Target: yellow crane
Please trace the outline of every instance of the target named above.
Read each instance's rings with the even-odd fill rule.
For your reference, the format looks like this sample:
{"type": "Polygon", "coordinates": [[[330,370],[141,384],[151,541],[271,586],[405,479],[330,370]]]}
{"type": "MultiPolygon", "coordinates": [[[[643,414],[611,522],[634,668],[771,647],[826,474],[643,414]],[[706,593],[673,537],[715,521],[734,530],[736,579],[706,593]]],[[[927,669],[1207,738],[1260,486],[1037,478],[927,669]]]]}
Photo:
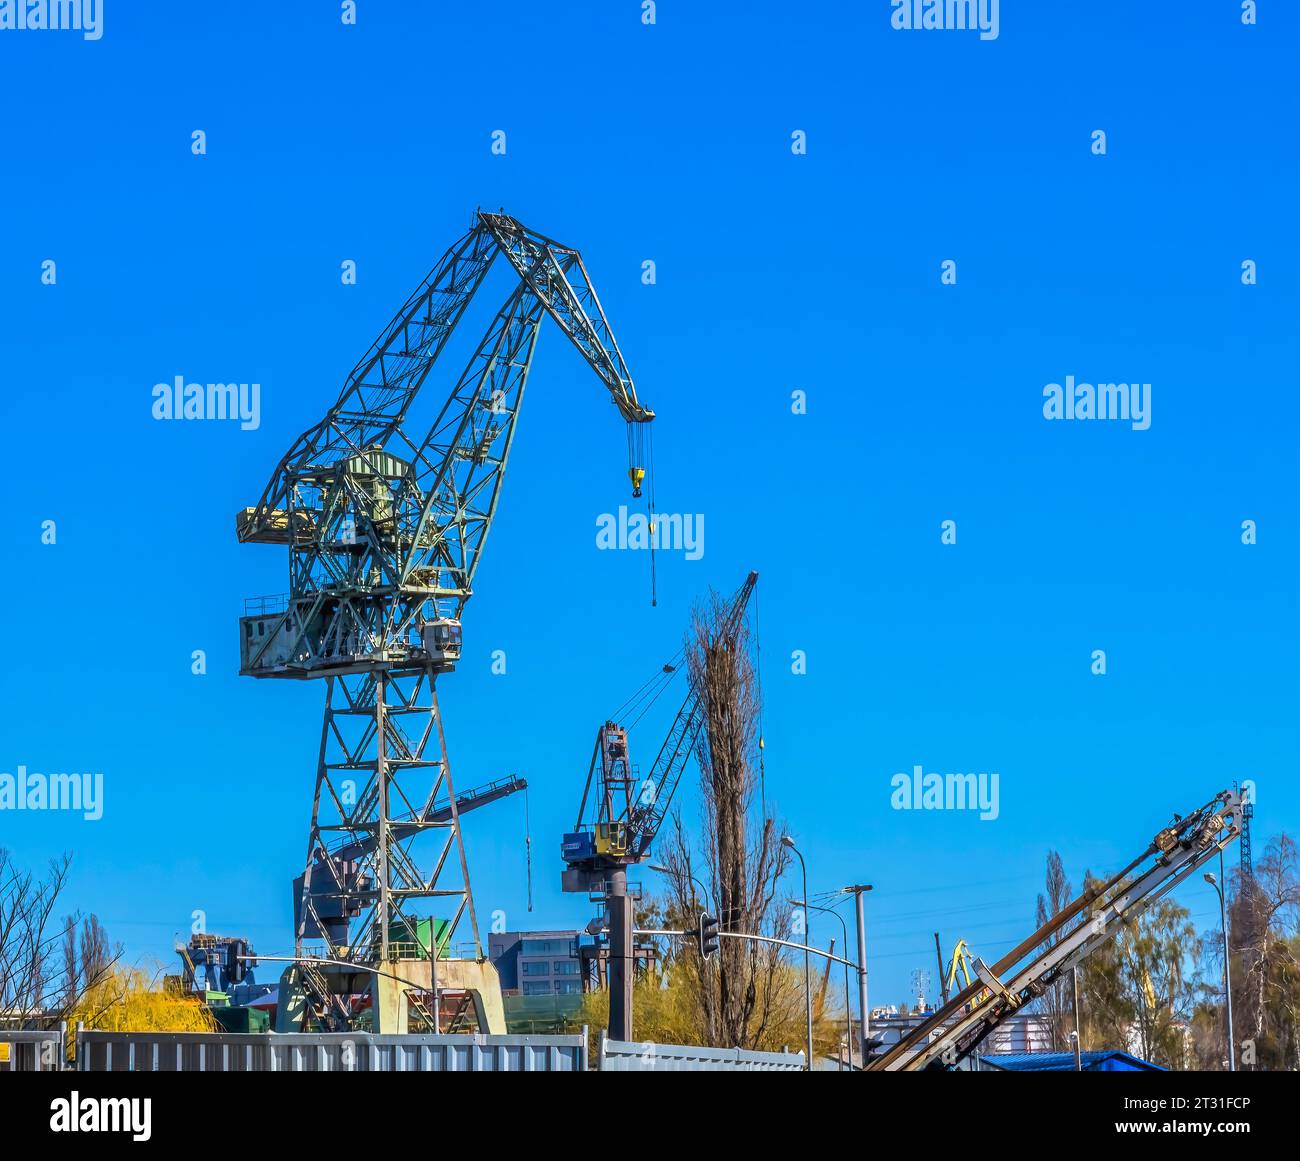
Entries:
{"type": "Polygon", "coordinates": [[[965,987],[969,987],[973,981],[973,957],[965,940],[960,937],[954,946],[945,971],[944,990],[946,995],[955,994],[957,977],[960,971],[965,987]]]}

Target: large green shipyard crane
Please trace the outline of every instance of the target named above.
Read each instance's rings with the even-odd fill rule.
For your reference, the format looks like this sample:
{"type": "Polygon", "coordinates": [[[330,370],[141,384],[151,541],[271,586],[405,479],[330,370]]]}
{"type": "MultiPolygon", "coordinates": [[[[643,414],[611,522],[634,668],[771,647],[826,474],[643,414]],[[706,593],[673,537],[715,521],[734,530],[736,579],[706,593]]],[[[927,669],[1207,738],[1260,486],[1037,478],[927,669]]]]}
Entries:
{"type": "MultiPolygon", "coordinates": [[[[549,314],[584,357],[628,427],[629,478],[638,497],[645,477],[644,434],[655,414],[643,407],[579,253],[501,213],[477,213],[472,227],[446,253],[349,375],[336,403],[284,456],[257,504],[236,517],[239,540],[289,547],[289,593],[248,602],[241,623],[241,673],[258,677],[325,679],[326,699],[305,871],[296,884],[296,1001],[287,1020],[342,1028],[350,1019],[347,996],[370,991],[375,1030],[395,1030],[409,997],[379,995],[383,981],[428,982],[436,1030],[440,985],[471,992],[487,977],[460,827],[460,812],[501,794],[455,795],[436,690],[436,676],[453,669],[461,650],[461,618],[495,511],[541,322],[549,314]],[[414,428],[412,407],[453,332],[499,255],[512,273],[509,292],[426,433],[414,428]],[[460,920],[468,915],[476,958],[458,965],[442,959],[460,920]],[[440,920],[415,914],[418,901],[436,899],[451,912],[440,920]]],[[[479,1007],[480,1027],[496,1021],[479,1007]]]]}

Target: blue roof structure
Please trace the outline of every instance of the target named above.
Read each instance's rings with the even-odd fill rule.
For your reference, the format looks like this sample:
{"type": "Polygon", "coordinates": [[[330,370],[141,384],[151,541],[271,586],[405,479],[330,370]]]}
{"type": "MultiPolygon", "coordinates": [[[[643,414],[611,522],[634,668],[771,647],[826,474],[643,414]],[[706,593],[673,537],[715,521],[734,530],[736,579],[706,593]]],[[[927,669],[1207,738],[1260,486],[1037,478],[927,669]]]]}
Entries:
{"type": "MultiPolygon", "coordinates": [[[[1002,1071],[1075,1071],[1075,1060],[1073,1052],[1037,1052],[1029,1053],[990,1054],[980,1057],[980,1068],[1002,1071]]],[[[1081,1054],[1082,1071],[1168,1071],[1163,1067],[1136,1057],[1126,1052],[1116,1051],[1086,1051],[1081,1054]]]]}

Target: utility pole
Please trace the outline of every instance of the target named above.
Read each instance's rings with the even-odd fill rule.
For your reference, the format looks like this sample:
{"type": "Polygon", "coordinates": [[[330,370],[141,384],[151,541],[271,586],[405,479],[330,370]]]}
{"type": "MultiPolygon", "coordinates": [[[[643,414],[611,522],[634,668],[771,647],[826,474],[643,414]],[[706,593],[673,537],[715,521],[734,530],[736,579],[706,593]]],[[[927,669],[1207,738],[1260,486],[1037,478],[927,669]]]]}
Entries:
{"type": "Polygon", "coordinates": [[[1081,1050],[1081,1022],[1079,998],[1078,968],[1076,964],[1071,971],[1073,994],[1074,1040],[1075,1071],[1082,1071],[1081,1050]]]}
{"type": "Polygon", "coordinates": [[[937,930],[934,934],[936,951],[939,973],[939,981],[941,992],[942,1004],[946,1004],[948,1000],[947,980],[941,947],[940,935],[937,930]]]}
{"type": "Polygon", "coordinates": [[[854,895],[857,932],[858,982],[861,1031],[861,1048],[862,1064],[865,1069],[868,1054],[869,1032],[869,1014],[865,924],[863,895],[873,889],[871,884],[847,886],[843,891],[854,895]]]}

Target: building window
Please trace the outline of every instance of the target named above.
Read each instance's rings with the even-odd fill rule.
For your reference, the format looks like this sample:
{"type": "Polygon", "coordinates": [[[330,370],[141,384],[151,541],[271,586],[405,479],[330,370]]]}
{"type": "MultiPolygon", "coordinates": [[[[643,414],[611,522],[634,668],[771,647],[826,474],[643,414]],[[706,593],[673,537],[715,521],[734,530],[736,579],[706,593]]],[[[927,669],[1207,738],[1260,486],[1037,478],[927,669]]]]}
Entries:
{"type": "Polygon", "coordinates": [[[576,980],[556,980],[554,983],[554,989],[556,994],[567,995],[580,993],[581,989],[580,981],[576,980]]]}
{"type": "Polygon", "coordinates": [[[575,975],[579,974],[579,964],[576,960],[570,959],[554,961],[551,966],[554,975],[575,975]]]}
{"type": "Polygon", "coordinates": [[[549,981],[526,981],[523,983],[522,994],[525,996],[530,996],[551,994],[551,985],[549,981]]]}
{"type": "Polygon", "coordinates": [[[521,961],[521,971],[524,976],[545,976],[550,974],[550,963],[545,960],[532,960],[530,961],[521,961]]]}
{"type": "Polygon", "coordinates": [[[568,939],[523,939],[521,943],[521,956],[567,956],[571,954],[572,946],[572,941],[568,939]]]}

